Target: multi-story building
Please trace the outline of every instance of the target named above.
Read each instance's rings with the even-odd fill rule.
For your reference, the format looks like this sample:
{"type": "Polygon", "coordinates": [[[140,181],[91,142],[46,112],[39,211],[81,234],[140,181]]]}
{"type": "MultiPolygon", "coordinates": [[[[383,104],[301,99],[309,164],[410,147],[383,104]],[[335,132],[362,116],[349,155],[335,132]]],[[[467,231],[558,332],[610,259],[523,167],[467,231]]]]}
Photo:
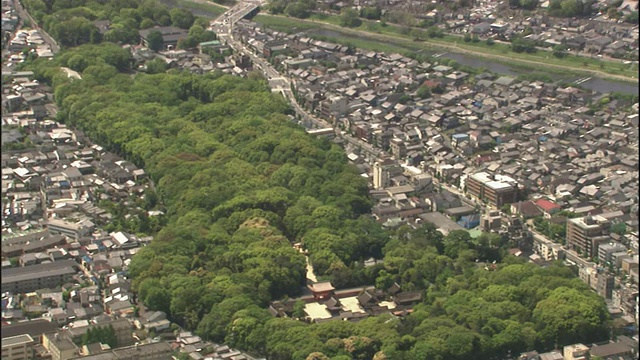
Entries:
{"type": "Polygon", "coordinates": [[[492,176],[485,172],[481,172],[468,176],[465,182],[466,189],[469,194],[481,200],[485,201],[490,205],[499,208],[506,204],[515,203],[517,199],[518,190],[514,180],[510,178],[502,176],[492,176]]]}
{"type": "Polygon", "coordinates": [[[21,293],[29,292],[45,288],[54,288],[65,283],[70,281],[77,272],[78,263],[73,260],[63,260],[50,263],[27,266],[7,269],[2,270],[1,289],[2,292],[21,293]]]}
{"type": "Polygon", "coordinates": [[[606,274],[598,274],[597,281],[597,290],[596,288],[598,294],[606,299],[612,299],[612,292],[614,285],[614,277],[610,275],[606,274]]]}
{"type": "Polygon", "coordinates": [[[160,342],[158,343],[151,343],[147,344],[130,346],[92,355],[76,357],[69,360],[103,360],[107,359],[128,360],[171,360],[173,351],[170,344],[164,342],[160,342]]]}
{"type": "Polygon", "coordinates": [[[33,346],[35,342],[33,338],[27,334],[4,338],[2,340],[2,360],[28,360],[33,358],[33,346]]]}
{"type": "Polygon", "coordinates": [[[579,343],[578,344],[568,345],[563,348],[563,355],[565,360],[587,360],[589,357],[589,347],[583,344],[579,343]]]}
{"type": "Polygon", "coordinates": [[[599,216],[593,216],[589,215],[582,218],[567,219],[566,241],[567,245],[573,250],[584,256],[591,258],[596,254],[596,250],[599,244],[608,240],[610,237],[604,236],[608,230],[609,221],[608,220],[599,216]]]}
{"type": "Polygon", "coordinates": [[[58,333],[51,333],[43,335],[43,345],[46,350],[50,353],[52,360],[65,360],[69,359],[73,357],[77,354],[79,349],[72,341],[65,337],[60,336],[58,333]]]}
{"type": "Polygon", "coordinates": [[[546,261],[560,260],[564,259],[565,255],[564,248],[563,250],[562,245],[553,243],[547,243],[536,241],[534,244],[534,250],[540,257],[546,261]]]}
{"type": "Polygon", "coordinates": [[[611,243],[601,244],[598,248],[598,257],[600,264],[604,265],[608,262],[611,262],[613,254],[619,252],[624,252],[627,250],[625,246],[620,243],[614,242],[609,242],[611,243]]]}
{"type": "Polygon", "coordinates": [[[597,289],[597,282],[598,276],[597,271],[595,268],[591,267],[581,267],[579,270],[579,276],[582,281],[588,285],[593,289],[597,289]]]}
{"type": "Polygon", "coordinates": [[[58,329],[58,325],[41,318],[28,321],[16,322],[9,324],[3,324],[1,333],[2,337],[2,341],[4,344],[4,339],[10,337],[16,337],[20,335],[29,335],[37,343],[41,343],[43,334],[53,332],[58,329]]]}
{"type": "Polygon", "coordinates": [[[55,234],[61,234],[69,237],[76,240],[80,240],[80,237],[89,235],[95,228],[95,224],[89,221],[82,221],[77,223],[73,223],[68,221],[56,219],[49,219],[47,223],[47,227],[50,233],[55,234]]]}
{"type": "Polygon", "coordinates": [[[400,175],[402,173],[402,169],[391,159],[386,159],[375,162],[373,168],[373,185],[374,189],[384,189],[390,185],[390,179],[394,176],[400,175]]]}

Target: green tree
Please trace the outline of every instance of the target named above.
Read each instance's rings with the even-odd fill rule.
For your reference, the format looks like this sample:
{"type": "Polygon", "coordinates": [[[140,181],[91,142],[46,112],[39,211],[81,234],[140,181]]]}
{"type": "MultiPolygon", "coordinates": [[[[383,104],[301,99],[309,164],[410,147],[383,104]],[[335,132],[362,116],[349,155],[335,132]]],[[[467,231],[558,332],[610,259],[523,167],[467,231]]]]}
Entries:
{"type": "Polygon", "coordinates": [[[561,58],[566,57],[567,53],[567,49],[566,45],[560,44],[553,46],[553,55],[556,57],[561,58]]]}
{"type": "Polygon", "coordinates": [[[163,35],[158,31],[151,31],[147,37],[147,41],[149,48],[150,49],[154,51],[159,51],[163,49],[164,47],[164,42],[163,35]]]}
{"type": "Polygon", "coordinates": [[[305,307],[305,303],[303,301],[299,300],[294,303],[293,312],[293,316],[301,319],[306,317],[305,307]]]}
{"type": "Polygon", "coordinates": [[[146,72],[149,74],[157,74],[165,72],[168,68],[168,66],[165,61],[159,58],[156,58],[146,63],[146,72]]]}
{"type": "Polygon", "coordinates": [[[150,289],[149,289],[144,300],[145,305],[150,309],[155,310],[163,311],[166,313],[170,313],[170,309],[171,297],[168,291],[160,287],[155,287],[150,289]]]}
{"type": "Polygon", "coordinates": [[[382,12],[380,7],[376,6],[371,6],[369,7],[363,7],[361,10],[360,15],[364,18],[372,20],[378,20],[381,18],[382,12]]]}
{"type": "Polygon", "coordinates": [[[148,18],[144,18],[140,23],[140,29],[146,29],[151,28],[156,25],[155,24],[155,23],[152,19],[148,18]]]}
{"type": "Polygon", "coordinates": [[[179,8],[173,8],[169,13],[171,20],[172,25],[182,29],[189,29],[193,24],[195,20],[195,16],[189,11],[185,9],[179,8]]]}
{"type": "Polygon", "coordinates": [[[97,326],[89,328],[86,333],[82,336],[81,345],[87,345],[97,343],[107,344],[113,348],[117,347],[117,338],[114,327],[111,325],[107,326],[97,326]]]}
{"type": "Polygon", "coordinates": [[[564,287],[559,287],[552,291],[548,297],[537,304],[533,312],[533,318],[540,333],[541,342],[548,346],[562,346],[582,341],[587,342],[607,336],[609,328],[607,308],[603,300],[594,294],[582,293],[577,290],[564,287]]]}
{"type": "Polygon", "coordinates": [[[517,37],[512,40],[511,45],[512,51],[519,53],[525,52],[528,53],[532,53],[536,52],[536,49],[535,44],[533,41],[519,37],[517,37]]]}
{"type": "Polygon", "coordinates": [[[306,18],[310,16],[311,12],[314,8],[314,4],[312,1],[304,0],[299,0],[297,1],[293,1],[289,2],[286,6],[284,6],[282,11],[287,15],[298,18],[306,18]]]}
{"type": "Polygon", "coordinates": [[[360,26],[361,22],[358,16],[358,12],[354,8],[346,7],[341,10],[340,17],[340,25],[344,27],[356,27],[360,26]]]}
{"type": "Polygon", "coordinates": [[[426,99],[431,97],[431,90],[428,86],[424,85],[423,85],[419,87],[416,94],[420,99],[426,99]]]}

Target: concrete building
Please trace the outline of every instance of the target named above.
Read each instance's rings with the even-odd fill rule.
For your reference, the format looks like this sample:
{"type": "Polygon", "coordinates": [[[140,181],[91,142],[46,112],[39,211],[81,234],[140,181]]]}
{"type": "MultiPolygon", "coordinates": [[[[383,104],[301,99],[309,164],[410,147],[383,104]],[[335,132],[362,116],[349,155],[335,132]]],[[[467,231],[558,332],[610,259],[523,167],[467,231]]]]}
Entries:
{"type": "Polygon", "coordinates": [[[391,159],[386,159],[375,162],[373,168],[373,185],[374,189],[384,189],[390,185],[390,179],[394,176],[401,174],[402,172],[401,168],[391,159]]]}
{"type": "Polygon", "coordinates": [[[1,334],[3,342],[5,338],[12,337],[16,337],[20,335],[29,335],[37,343],[41,343],[43,334],[56,331],[59,327],[55,324],[44,319],[36,319],[34,320],[19,322],[15,322],[11,324],[3,324],[1,334]]]}
{"type": "Polygon", "coordinates": [[[603,345],[594,345],[591,349],[590,353],[592,357],[597,356],[603,359],[625,359],[637,359],[637,356],[634,356],[633,349],[629,346],[624,343],[620,342],[612,343],[607,344],[603,345]]]}
{"type": "Polygon", "coordinates": [[[58,333],[51,333],[43,335],[43,346],[51,355],[51,360],[65,360],[69,359],[73,357],[77,354],[78,350],[77,346],[70,340],[68,338],[60,336],[58,333]]]}
{"type": "Polygon", "coordinates": [[[27,360],[33,358],[33,346],[35,342],[33,338],[27,334],[17,336],[2,338],[2,360],[27,360]]]}
{"type": "Polygon", "coordinates": [[[485,172],[480,172],[469,176],[465,183],[467,192],[477,198],[486,202],[490,205],[499,208],[506,204],[515,203],[517,199],[517,188],[514,183],[509,181],[514,179],[497,176],[492,176],[485,172]]]}
{"type": "Polygon", "coordinates": [[[591,267],[581,267],[579,270],[579,276],[582,281],[588,285],[593,289],[597,289],[597,282],[598,276],[597,271],[595,268],[591,267]]]}
{"type": "Polygon", "coordinates": [[[567,219],[566,241],[567,245],[573,250],[586,257],[591,258],[596,254],[596,250],[599,243],[606,241],[607,237],[602,237],[602,236],[608,228],[608,221],[601,217],[588,215],[588,216],[581,218],[567,219]]]}
{"type": "Polygon", "coordinates": [[[92,355],[75,357],[70,359],[71,360],[133,360],[168,360],[172,359],[172,349],[170,344],[164,342],[135,345],[124,347],[101,353],[92,355]]]}
{"type": "Polygon", "coordinates": [[[53,234],[61,234],[69,237],[78,241],[81,237],[89,235],[95,228],[94,224],[88,221],[76,223],[69,222],[64,220],[54,219],[49,219],[47,225],[49,232],[53,234]]]}
{"type": "Polygon", "coordinates": [[[534,243],[534,250],[540,257],[546,261],[561,260],[565,258],[565,252],[561,244],[549,243],[544,243],[539,241],[534,243]]]}
{"type": "Polygon", "coordinates": [[[612,254],[620,252],[626,252],[626,247],[620,243],[614,242],[609,242],[611,243],[601,244],[598,248],[598,258],[600,262],[603,266],[612,261],[612,254]]]}
{"type": "Polygon", "coordinates": [[[56,287],[70,281],[77,272],[78,263],[73,260],[64,260],[50,263],[6,269],[2,270],[1,288],[2,292],[20,293],[31,292],[39,289],[56,287]]]}
{"type": "Polygon", "coordinates": [[[598,294],[606,299],[612,299],[612,292],[614,285],[614,277],[610,275],[606,274],[599,274],[597,278],[597,290],[596,288],[598,294]]]}
{"type": "Polygon", "coordinates": [[[565,360],[587,360],[589,357],[589,348],[583,344],[579,343],[578,344],[568,345],[563,348],[563,355],[565,360]]]}

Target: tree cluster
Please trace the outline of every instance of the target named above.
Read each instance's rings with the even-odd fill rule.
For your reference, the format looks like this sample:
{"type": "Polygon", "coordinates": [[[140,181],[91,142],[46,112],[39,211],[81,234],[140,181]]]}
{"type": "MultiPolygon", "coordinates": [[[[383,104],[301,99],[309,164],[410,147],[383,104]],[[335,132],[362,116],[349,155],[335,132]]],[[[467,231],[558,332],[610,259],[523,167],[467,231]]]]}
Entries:
{"type": "Polygon", "coordinates": [[[268,6],[268,11],[273,14],[284,14],[292,17],[301,18],[308,18],[316,7],[316,3],[311,0],[270,0],[268,6]]]}
{"type": "Polygon", "coordinates": [[[513,52],[520,53],[524,52],[527,53],[534,53],[537,51],[536,46],[536,42],[532,40],[527,39],[520,37],[515,37],[512,41],[510,46],[513,52]]]}
{"type": "Polygon", "coordinates": [[[362,22],[359,17],[359,13],[355,8],[346,7],[341,10],[340,17],[340,25],[344,27],[359,27],[362,22]]]}
{"type": "Polygon", "coordinates": [[[594,10],[593,6],[596,4],[596,0],[551,0],[549,4],[549,13],[551,16],[564,17],[587,17],[593,14],[594,10]]]}
{"type": "Polygon", "coordinates": [[[117,347],[117,338],[114,327],[111,325],[107,326],[100,326],[89,328],[86,333],[82,336],[81,343],[83,345],[87,345],[91,344],[96,343],[108,344],[111,348],[117,347]]]}
{"type": "Polygon", "coordinates": [[[528,10],[533,10],[537,8],[538,4],[538,0],[510,0],[509,2],[509,6],[513,8],[518,8],[528,10]]]}
{"type": "Polygon", "coordinates": [[[150,28],[154,26],[167,26],[172,25],[184,29],[188,29],[196,23],[206,27],[207,19],[196,19],[190,11],[178,8],[170,9],[155,0],[105,1],[83,0],[24,0],[24,5],[37,22],[63,47],[72,47],[88,43],[96,44],[105,41],[117,43],[135,44],[139,42],[139,30],[150,28]],[[93,23],[98,20],[109,20],[110,24],[104,35],[93,23]]]}
{"type": "Polygon", "coordinates": [[[360,11],[360,16],[366,19],[373,20],[380,20],[382,15],[382,11],[380,7],[376,6],[370,6],[368,7],[363,7],[360,11]]]}
{"type": "Polygon", "coordinates": [[[216,39],[217,37],[215,33],[206,29],[206,26],[195,24],[189,28],[189,32],[187,38],[183,39],[178,42],[178,48],[185,49],[191,49],[197,47],[199,43],[211,41],[216,39]]]}

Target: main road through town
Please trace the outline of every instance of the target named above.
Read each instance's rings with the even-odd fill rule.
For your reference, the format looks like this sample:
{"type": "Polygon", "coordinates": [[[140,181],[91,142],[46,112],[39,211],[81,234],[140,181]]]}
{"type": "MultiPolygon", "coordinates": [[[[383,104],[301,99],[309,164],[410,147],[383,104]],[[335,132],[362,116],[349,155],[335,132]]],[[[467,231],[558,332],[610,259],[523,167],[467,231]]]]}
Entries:
{"type": "Polygon", "coordinates": [[[385,153],[381,150],[376,148],[365,141],[355,138],[344,133],[325,120],[319,118],[305,110],[298,102],[292,90],[292,83],[295,88],[295,81],[290,79],[285,75],[279,73],[267,60],[262,57],[257,55],[245,45],[234,37],[232,31],[234,24],[243,18],[260,6],[267,2],[263,0],[248,0],[236,4],[211,22],[211,29],[216,32],[220,41],[226,43],[238,53],[249,56],[255,68],[260,69],[267,78],[270,86],[272,90],[280,92],[290,103],[293,109],[303,123],[310,123],[316,128],[334,128],[337,136],[346,142],[373,157],[379,157],[385,153]]]}

